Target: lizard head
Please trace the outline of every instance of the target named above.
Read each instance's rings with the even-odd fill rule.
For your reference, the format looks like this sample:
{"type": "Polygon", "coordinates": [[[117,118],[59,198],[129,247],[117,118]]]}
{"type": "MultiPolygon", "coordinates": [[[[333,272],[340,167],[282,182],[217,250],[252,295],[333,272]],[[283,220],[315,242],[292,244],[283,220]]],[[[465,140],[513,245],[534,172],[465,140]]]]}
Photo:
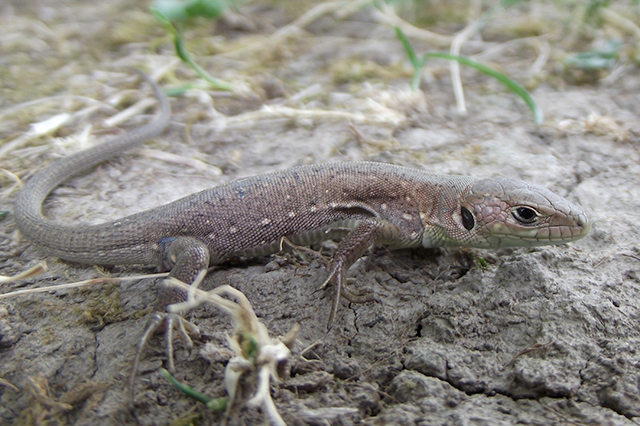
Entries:
{"type": "MultiPolygon", "coordinates": [[[[448,235],[443,238],[447,245],[461,245],[480,248],[534,246],[562,244],[580,239],[587,235],[591,228],[591,224],[583,210],[578,206],[542,186],[516,180],[501,178],[488,178],[472,182],[462,194],[459,204],[445,223],[444,230],[448,235]]],[[[426,239],[432,238],[426,235],[426,239]]]]}

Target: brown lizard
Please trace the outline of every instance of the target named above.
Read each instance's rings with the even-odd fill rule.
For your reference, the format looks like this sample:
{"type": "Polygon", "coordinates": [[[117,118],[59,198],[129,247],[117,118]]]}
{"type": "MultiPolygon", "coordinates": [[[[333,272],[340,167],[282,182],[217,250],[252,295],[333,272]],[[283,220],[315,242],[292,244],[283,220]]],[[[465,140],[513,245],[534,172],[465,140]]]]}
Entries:
{"type": "MultiPolygon", "coordinates": [[[[168,100],[159,87],[143,75],[152,86],[160,105],[160,114],[147,125],[102,144],[62,159],[35,174],[25,185],[15,203],[15,220],[20,231],[46,253],[69,261],[87,264],[130,264],[153,265],[186,283],[191,283],[209,267],[236,257],[265,256],[280,251],[284,237],[296,245],[308,245],[332,238],[343,237],[330,263],[328,283],[333,284],[335,291],[329,324],[335,319],[340,295],[348,296],[344,288],[346,271],[374,244],[391,248],[463,246],[486,248],[562,244],[582,238],[590,231],[590,223],[581,208],[541,186],[512,179],[440,175],[416,169],[374,162],[343,162],[300,166],[263,175],[242,179],[188,196],[163,206],[98,225],[63,225],[48,219],[42,215],[42,204],[51,191],[65,181],[162,133],[169,123],[171,114],[168,100]]],[[[171,346],[173,326],[185,333],[179,316],[167,315],[168,368],[173,369],[171,346]]],[[[176,290],[168,290],[164,301],[168,304],[181,301],[185,296],[176,290]]],[[[159,318],[147,331],[138,351],[160,322],[159,318]]]]}

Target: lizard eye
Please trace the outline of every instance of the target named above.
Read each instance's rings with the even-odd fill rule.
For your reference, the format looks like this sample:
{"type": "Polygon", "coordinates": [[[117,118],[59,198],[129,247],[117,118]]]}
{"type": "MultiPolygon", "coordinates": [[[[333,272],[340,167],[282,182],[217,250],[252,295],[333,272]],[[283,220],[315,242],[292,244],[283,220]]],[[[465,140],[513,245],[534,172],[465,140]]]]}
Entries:
{"type": "Polygon", "coordinates": [[[537,221],[539,215],[537,211],[531,208],[527,207],[518,207],[514,209],[513,208],[512,213],[513,217],[518,221],[524,224],[531,224],[537,221]]]}
{"type": "Polygon", "coordinates": [[[470,231],[474,228],[475,224],[475,219],[473,215],[470,210],[463,206],[461,209],[462,225],[469,231],[470,231]]]}

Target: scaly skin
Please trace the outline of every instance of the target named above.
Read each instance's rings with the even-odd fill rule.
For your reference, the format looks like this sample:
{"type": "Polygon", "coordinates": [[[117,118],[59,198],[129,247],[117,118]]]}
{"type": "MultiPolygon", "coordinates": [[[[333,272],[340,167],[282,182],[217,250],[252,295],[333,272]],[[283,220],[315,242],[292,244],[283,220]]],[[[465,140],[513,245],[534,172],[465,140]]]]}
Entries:
{"type": "MultiPolygon", "coordinates": [[[[373,162],[346,162],[302,166],[240,180],[194,194],[160,207],[95,226],[71,226],[58,224],[42,216],[42,203],[52,190],[66,180],[163,132],[170,119],[170,109],[167,99],[157,85],[146,78],[151,84],[160,102],[160,114],[153,122],[135,131],[61,160],[34,175],[25,185],[15,204],[15,220],[22,233],[47,253],[65,260],[88,264],[134,264],[155,265],[184,282],[191,283],[200,271],[236,256],[263,256],[279,251],[284,237],[295,244],[307,245],[337,236],[343,238],[332,260],[328,281],[335,285],[336,295],[329,323],[335,316],[347,269],[372,245],[383,245],[391,248],[453,246],[483,247],[532,246],[566,243],[584,237],[590,231],[590,224],[584,212],[577,206],[541,186],[503,178],[477,179],[473,177],[438,175],[415,169],[373,162]]],[[[183,294],[170,293],[167,302],[177,302],[183,294]]]]}

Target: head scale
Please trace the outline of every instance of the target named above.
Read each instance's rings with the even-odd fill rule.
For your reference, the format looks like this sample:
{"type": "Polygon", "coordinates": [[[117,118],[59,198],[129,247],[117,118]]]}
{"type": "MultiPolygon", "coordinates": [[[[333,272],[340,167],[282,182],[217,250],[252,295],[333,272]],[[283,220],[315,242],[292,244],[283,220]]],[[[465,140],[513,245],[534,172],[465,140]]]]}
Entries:
{"type": "MultiPolygon", "coordinates": [[[[560,196],[541,186],[521,181],[501,178],[490,178],[473,181],[462,194],[459,203],[447,217],[441,217],[439,221],[445,225],[438,228],[442,236],[436,236],[442,245],[461,245],[480,248],[501,247],[536,246],[562,244],[582,238],[590,231],[591,225],[582,209],[560,196]]],[[[426,229],[422,244],[434,246],[434,230],[426,229]]]]}

